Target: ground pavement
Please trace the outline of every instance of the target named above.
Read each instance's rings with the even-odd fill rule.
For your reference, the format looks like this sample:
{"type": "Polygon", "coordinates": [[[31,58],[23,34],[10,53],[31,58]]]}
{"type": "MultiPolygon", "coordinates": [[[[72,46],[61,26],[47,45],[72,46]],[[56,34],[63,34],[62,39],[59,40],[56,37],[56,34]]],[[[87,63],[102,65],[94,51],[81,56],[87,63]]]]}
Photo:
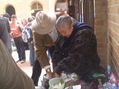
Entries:
{"type": "MultiPolygon", "coordinates": [[[[30,78],[32,74],[32,67],[29,62],[29,50],[27,50],[25,51],[26,55],[26,62],[21,64],[20,63],[16,64],[18,65],[30,78]]],[[[12,55],[15,61],[19,60],[18,59],[18,55],[16,51],[17,50],[13,50],[12,55]]],[[[39,84],[37,85],[41,86],[41,81],[43,77],[43,74],[45,74],[45,72],[43,68],[41,76],[39,80],[39,84]]]]}

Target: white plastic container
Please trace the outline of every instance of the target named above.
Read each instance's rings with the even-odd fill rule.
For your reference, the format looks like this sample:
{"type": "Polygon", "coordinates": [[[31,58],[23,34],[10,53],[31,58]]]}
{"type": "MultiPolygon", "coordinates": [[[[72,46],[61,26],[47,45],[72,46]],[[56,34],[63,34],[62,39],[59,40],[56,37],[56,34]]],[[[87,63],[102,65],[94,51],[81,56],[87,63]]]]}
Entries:
{"type": "Polygon", "coordinates": [[[49,80],[49,89],[64,89],[65,85],[65,83],[62,78],[53,78],[49,80]]]}

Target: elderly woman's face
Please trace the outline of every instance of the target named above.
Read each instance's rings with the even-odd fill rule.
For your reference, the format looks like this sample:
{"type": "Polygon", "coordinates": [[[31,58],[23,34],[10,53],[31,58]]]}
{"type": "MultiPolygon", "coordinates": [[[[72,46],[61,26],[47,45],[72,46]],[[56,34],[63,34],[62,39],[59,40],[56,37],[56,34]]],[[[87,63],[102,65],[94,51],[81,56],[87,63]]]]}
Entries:
{"type": "Polygon", "coordinates": [[[58,27],[57,30],[59,31],[62,36],[69,37],[71,34],[73,30],[73,26],[69,29],[65,27],[61,26],[62,27],[58,27]]]}

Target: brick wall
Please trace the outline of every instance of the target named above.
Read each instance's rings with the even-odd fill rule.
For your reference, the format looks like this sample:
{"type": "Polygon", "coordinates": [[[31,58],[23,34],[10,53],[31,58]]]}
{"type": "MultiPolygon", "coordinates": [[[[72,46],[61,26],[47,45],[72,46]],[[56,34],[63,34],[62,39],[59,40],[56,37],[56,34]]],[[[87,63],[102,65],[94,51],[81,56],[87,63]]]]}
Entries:
{"type": "Polygon", "coordinates": [[[95,0],[95,9],[94,24],[95,32],[97,40],[98,53],[101,59],[101,63],[105,68],[107,64],[107,12],[105,11],[107,11],[106,7],[107,9],[107,4],[106,0],[95,0]]]}
{"type": "Polygon", "coordinates": [[[108,38],[108,55],[109,63],[112,65],[113,69],[117,74],[119,77],[119,0],[107,0],[108,8],[107,7],[108,13],[108,36],[107,34],[108,38]]]}

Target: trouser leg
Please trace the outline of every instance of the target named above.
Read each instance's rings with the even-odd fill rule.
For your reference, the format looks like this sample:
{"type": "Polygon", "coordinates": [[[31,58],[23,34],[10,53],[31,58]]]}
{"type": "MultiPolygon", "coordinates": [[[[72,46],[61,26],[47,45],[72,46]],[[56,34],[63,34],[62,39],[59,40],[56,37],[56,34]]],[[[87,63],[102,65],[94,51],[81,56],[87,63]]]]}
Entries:
{"type": "Polygon", "coordinates": [[[33,69],[33,71],[31,79],[32,78],[34,82],[35,87],[36,86],[38,86],[38,84],[39,78],[41,74],[41,69],[42,71],[40,64],[38,60],[35,60],[33,67],[32,71],[33,69]]]}
{"type": "Polygon", "coordinates": [[[16,37],[18,38],[14,38],[14,41],[16,46],[19,59],[20,60],[25,60],[25,51],[22,38],[20,37],[16,37]]]}

